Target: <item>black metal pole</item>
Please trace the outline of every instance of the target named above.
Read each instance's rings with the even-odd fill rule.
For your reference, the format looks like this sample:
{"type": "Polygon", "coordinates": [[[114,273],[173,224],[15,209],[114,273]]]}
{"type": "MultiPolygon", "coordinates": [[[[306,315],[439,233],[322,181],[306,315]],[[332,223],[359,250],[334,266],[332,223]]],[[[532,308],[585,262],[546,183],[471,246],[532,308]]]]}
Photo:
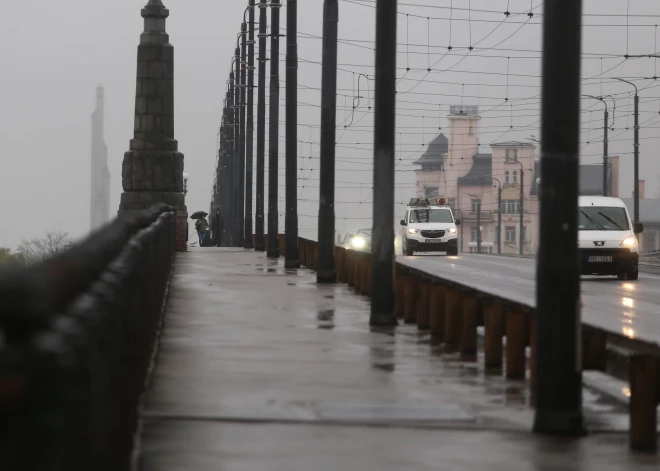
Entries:
{"type": "Polygon", "coordinates": [[[501,254],[501,239],[502,217],[502,207],[501,209],[502,201],[502,190],[501,183],[498,187],[498,218],[497,229],[498,231],[497,236],[498,254],[501,254]]]}
{"type": "MultiPolygon", "coordinates": [[[[639,98],[637,90],[635,86],[636,91],[634,99],[634,173],[634,220],[635,224],[639,223],[639,201],[640,197],[639,188],[639,115],[639,98]]],[[[638,239],[639,235],[637,235],[638,239]]]]}
{"type": "Polygon", "coordinates": [[[608,123],[609,121],[607,105],[604,100],[603,102],[605,104],[604,121],[604,130],[603,153],[603,195],[608,197],[608,172],[609,168],[608,161],[608,123]]]}
{"type": "Polygon", "coordinates": [[[247,88],[247,114],[246,158],[245,199],[245,213],[244,248],[253,248],[252,204],[253,182],[253,160],[254,138],[254,86],[255,24],[255,0],[249,0],[249,35],[248,39],[247,88]]]}
{"type": "Polygon", "coordinates": [[[524,194],[524,168],[522,162],[520,162],[521,164],[520,190],[519,221],[520,228],[519,241],[519,254],[522,255],[524,251],[523,249],[524,239],[524,194]]]}
{"type": "Polygon", "coordinates": [[[338,26],[338,0],[325,0],[323,12],[322,76],[321,108],[320,149],[320,180],[318,230],[318,259],[317,282],[322,283],[336,283],[335,261],[334,257],[335,243],[335,214],[334,210],[335,196],[335,151],[337,72],[338,26]]]}
{"type": "Polygon", "coordinates": [[[279,106],[279,47],[280,25],[280,3],[271,0],[270,6],[271,10],[271,65],[270,88],[269,117],[269,176],[268,221],[268,242],[267,257],[276,258],[280,256],[278,240],[278,166],[279,106]]]}
{"type": "Polygon", "coordinates": [[[397,321],[394,309],[394,227],[395,161],[395,138],[397,31],[397,0],[377,0],[376,6],[375,97],[374,152],[373,228],[372,233],[373,237],[371,263],[372,292],[378,294],[372,297],[370,325],[396,325],[397,321]]]}
{"type": "Polygon", "coordinates": [[[239,219],[238,223],[239,237],[237,241],[237,246],[244,246],[244,239],[248,235],[244,233],[245,219],[245,197],[246,187],[245,183],[246,165],[246,86],[247,73],[246,69],[247,63],[247,25],[245,21],[241,24],[241,49],[240,72],[240,114],[239,118],[240,122],[239,130],[240,134],[240,152],[239,193],[239,219]]]}
{"type": "Polygon", "coordinates": [[[229,197],[229,205],[228,212],[226,216],[226,226],[228,246],[232,246],[235,235],[235,215],[236,203],[235,199],[236,181],[237,179],[235,174],[237,169],[235,147],[235,134],[236,130],[235,121],[235,110],[234,106],[235,100],[235,92],[234,88],[235,82],[234,72],[232,70],[229,80],[230,84],[229,89],[229,96],[227,104],[228,122],[228,129],[227,150],[229,155],[228,164],[228,171],[229,183],[228,187],[229,197]]]}
{"type": "Polygon", "coordinates": [[[258,94],[257,117],[257,166],[256,189],[255,246],[255,251],[265,251],[265,246],[264,234],[265,232],[264,204],[265,172],[265,115],[266,61],[267,34],[266,30],[267,22],[267,7],[266,0],[261,0],[259,4],[260,13],[259,20],[259,58],[258,83],[257,90],[258,94]]]}
{"type": "Polygon", "coordinates": [[[297,94],[298,79],[297,24],[297,0],[287,0],[287,28],[286,32],[287,44],[286,67],[286,140],[285,191],[285,268],[296,268],[300,266],[298,254],[297,174],[297,94]]]}
{"type": "Polygon", "coordinates": [[[540,244],[537,264],[536,315],[535,322],[537,382],[534,432],[558,435],[580,435],[584,433],[582,405],[580,286],[580,271],[577,238],[580,112],[581,0],[547,0],[544,5],[543,61],[542,74],[542,147],[541,170],[543,182],[540,193],[541,212],[540,221],[540,244]]]}
{"type": "Polygon", "coordinates": [[[240,203],[242,199],[240,195],[241,189],[241,166],[240,131],[241,127],[240,120],[240,47],[235,48],[235,74],[234,79],[235,81],[234,90],[234,157],[233,171],[234,171],[234,198],[233,241],[233,246],[237,246],[240,244],[242,228],[240,223],[242,210],[240,203]]]}
{"type": "Polygon", "coordinates": [[[481,254],[482,241],[481,228],[481,200],[479,197],[477,200],[477,254],[481,254]]]}

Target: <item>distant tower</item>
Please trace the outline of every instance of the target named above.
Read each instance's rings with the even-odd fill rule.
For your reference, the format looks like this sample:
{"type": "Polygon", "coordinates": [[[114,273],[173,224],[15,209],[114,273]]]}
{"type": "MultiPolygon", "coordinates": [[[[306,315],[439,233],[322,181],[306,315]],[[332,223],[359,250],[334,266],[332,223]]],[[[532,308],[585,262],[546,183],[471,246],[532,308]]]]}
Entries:
{"type": "Polygon", "coordinates": [[[92,116],[91,162],[91,192],[90,219],[91,229],[93,230],[105,224],[110,219],[109,190],[109,182],[110,178],[107,159],[107,147],[104,140],[104,89],[102,85],[99,85],[96,90],[96,109],[92,116]]]}

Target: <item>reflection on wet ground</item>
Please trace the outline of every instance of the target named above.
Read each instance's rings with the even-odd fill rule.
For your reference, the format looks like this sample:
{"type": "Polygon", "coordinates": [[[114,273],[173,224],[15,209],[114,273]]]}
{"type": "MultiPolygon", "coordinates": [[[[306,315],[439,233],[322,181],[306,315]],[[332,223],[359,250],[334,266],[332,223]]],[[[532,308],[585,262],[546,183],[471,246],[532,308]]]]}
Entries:
{"type": "MultiPolygon", "coordinates": [[[[593,466],[582,466],[592,458],[581,456],[581,467],[573,468],[574,461],[562,459],[562,453],[572,448],[571,441],[562,445],[530,434],[533,420],[533,396],[525,382],[506,381],[502,374],[485,374],[481,355],[471,362],[463,361],[459,353],[446,353],[442,344],[411,325],[373,329],[368,326],[369,302],[344,286],[318,286],[313,272],[303,269],[288,275],[280,264],[266,263],[278,276],[269,276],[255,271],[255,266],[266,261],[262,254],[202,254],[193,252],[179,256],[175,269],[157,365],[145,401],[142,470],[215,469],[220,461],[225,469],[362,469],[515,469],[583,469],[609,471],[613,462],[620,466],[624,461],[614,461],[598,454],[593,466]],[[481,439],[471,446],[475,433],[489,433],[488,440],[507,451],[499,468],[489,468],[475,456],[475,446],[482,451],[481,439]],[[392,468],[377,458],[405,444],[406,461],[392,468]],[[350,435],[351,427],[358,427],[353,464],[340,461],[347,451],[342,436],[350,435]],[[305,466],[276,461],[282,456],[310,457],[305,466]],[[555,467],[544,468],[536,453],[547,454],[551,448],[555,467]],[[513,432],[520,436],[512,445],[500,435],[513,432]],[[238,436],[257,446],[238,445],[238,436]],[[417,434],[421,428],[433,428],[423,436],[417,434]],[[276,427],[297,424],[287,432],[276,427]],[[256,263],[241,266],[247,256],[256,263]],[[446,462],[453,452],[462,458],[446,462]],[[465,449],[447,449],[447,442],[465,449]],[[437,447],[447,451],[435,458],[437,447]],[[367,452],[377,444],[378,453],[367,452]],[[442,435],[447,429],[453,438],[442,435]]],[[[619,432],[627,429],[627,408],[588,388],[584,395],[585,412],[591,432],[619,432]]],[[[628,457],[625,436],[616,453],[628,457]]],[[[654,469],[660,461],[655,461],[642,469],[654,469]]]]}

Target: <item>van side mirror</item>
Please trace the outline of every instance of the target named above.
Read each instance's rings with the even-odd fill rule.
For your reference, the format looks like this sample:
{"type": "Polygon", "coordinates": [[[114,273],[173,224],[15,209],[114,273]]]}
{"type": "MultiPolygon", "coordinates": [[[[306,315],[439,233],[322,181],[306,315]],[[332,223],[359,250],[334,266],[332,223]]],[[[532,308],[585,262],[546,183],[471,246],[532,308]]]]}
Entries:
{"type": "Polygon", "coordinates": [[[400,221],[400,225],[402,226],[406,226],[406,223],[404,219],[403,219],[401,220],[400,221]]]}
{"type": "Polygon", "coordinates": [[[458,226],[461,224],[461,220],[460,219],[456,219],[455,221],[455,225],[458,226]]]}
{"type": "Polygon", "coordinates": [[[639,222],[634,224],[634,230],[635,234],[639,234],[643,232],[644,228],[643,223],[639,223],[639,222]]]}

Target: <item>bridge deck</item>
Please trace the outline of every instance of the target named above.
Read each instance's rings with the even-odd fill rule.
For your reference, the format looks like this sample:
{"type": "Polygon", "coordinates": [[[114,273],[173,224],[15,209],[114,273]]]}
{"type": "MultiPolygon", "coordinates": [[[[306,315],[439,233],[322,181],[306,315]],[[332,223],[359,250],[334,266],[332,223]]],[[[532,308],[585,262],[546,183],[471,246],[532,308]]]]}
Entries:
{"type": "MultiPolygon", "coordinates": [[[[639,280],[632,282],[619,281],[612,277],[597,277],[583,278],[582,286],[582,320],[586,324],[660,347],[660,276],[642,271],[639,280]]],[[[532,259],[481,255],[462,255],[458,257],[431,256],[397,257],[397,262],[419,271],[450,280],[465,286],[533,308],[536,304],[535,291],[536,261],[532,259]]]]}
{"type": "Polygon", "coordinates": [[[592,431],[608,432],[577,441],[547,439],[530,434],[533,413],[526,384],[484,375],[479,362],[466,364],[444,354],[413,326],[373,332],[368,329],[368,300],[352,294],[346,286],[317,286],[312,271],[287,272],[280,261],[267,261],[262,254],[218,249],[205,249],[178,255],[157,363],[141,414],[142,418],[139,462],[141,471],[196,470],[263,470],[276,471],[409,469],[424,470],[451,469],[490,470],[574,469],[601,471],[625,469],[658,469],[660,457],[629,454],[625,434],[627,412],[593,391],[585,390],[585,407],[592,431]]]}

